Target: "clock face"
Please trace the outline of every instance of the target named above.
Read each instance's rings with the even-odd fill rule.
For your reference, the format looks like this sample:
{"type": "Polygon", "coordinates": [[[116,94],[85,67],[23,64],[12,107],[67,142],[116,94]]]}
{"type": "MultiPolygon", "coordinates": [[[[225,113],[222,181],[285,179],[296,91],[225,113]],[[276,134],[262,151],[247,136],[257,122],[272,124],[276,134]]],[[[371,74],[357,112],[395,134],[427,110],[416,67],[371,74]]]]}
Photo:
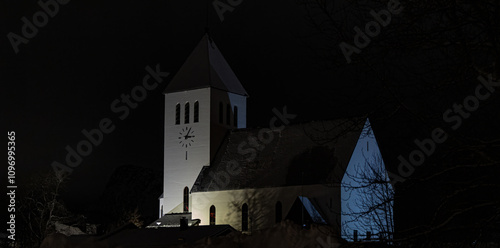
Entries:
{"type": "Polygon", "coordinates": [[[194,137],[195,139],[194,133],[194,129],[193,131],[192,127],[184,127],[179,133],[178,141],[181,146],[186,148],[191,146],[194,142],[194,137]]]}

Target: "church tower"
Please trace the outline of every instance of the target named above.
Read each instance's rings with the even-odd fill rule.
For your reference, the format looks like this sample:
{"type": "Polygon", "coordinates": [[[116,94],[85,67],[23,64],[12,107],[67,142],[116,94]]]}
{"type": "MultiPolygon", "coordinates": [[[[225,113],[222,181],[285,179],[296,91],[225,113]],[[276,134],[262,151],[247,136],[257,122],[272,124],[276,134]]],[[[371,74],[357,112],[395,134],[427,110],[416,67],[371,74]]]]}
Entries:
{"type": "Polygon", "coordinates": [[[164,156],[164,183],[163,194],[160,198],[160,216],[169,213],[191,212],[190,199],[190,191],[203,166],[210,166],[229,129],[246,128],[246,103],[247,93],[209,35],[206,33],[165,89],[164,156]]]}

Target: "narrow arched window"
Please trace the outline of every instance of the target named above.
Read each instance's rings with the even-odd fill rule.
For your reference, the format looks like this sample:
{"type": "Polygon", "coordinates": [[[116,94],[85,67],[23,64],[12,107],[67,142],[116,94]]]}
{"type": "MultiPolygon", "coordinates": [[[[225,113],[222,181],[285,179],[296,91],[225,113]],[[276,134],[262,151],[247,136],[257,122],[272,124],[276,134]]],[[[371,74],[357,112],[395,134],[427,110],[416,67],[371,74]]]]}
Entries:
{"type": "Polygon", "coordinates": [[[199,103],[197,100],[194,104],[194,123],[198,123],[199,121],[199,103]]]}
{"type": "Polygon", "coordinates": [[[179,103],[176,104],[175,120],[175,124],[178,125],[180,124],[180,114],[181,108],[179,103]]]}
{"type": "Polygon", "coordinates": [[[226,111],[226,124],[229,125],[230,125],[231,117],[230,119],[231,113],[231,108],[230,104],[227,104],[226,111]]]}
{"type": "Polygon", "coordinates": [[[242,207],[242,231],[248,231],[248,206],[245,202],[242,207]]]}
{"type": "Polygon", "coordinates": [[[163,214],[163,204],[161,207],[161,213],[160,215],[162,218],[163,214]]]}
{"type": "Polygon", "coordinates": [[[233,123],[234,127],[238,127],[238,107],[236,106],[234,106],[233,117],[233,123]]]}
{"type": "Polygon", "coordinates": [[[210,222],[209,220],[210,225],[215,225],[216,223],[216,210],[214,205],[213,204],[210,208],[210,222]]]}
{"type": "Polygon", "coordinates": [[[189,212],[189,190],[187,186],[184,188],[183,197],[184,195],[183,200],[183,211],[185,212],[189,212]]]}
{"type": "Polygon", "coordinates": [[[219,123],[223,123],[223,106],[222,102],[219,102],[219,123]]]}
{"type": "Polygon", "coordinates": [[[184,122],[185,124],[189,123],[189,117],[190,113],[189,109],[190,111],[190,105],[188,101],[185,105],[184,116],[184,122]]]}
{"type": "Polygon", "coordinates": [[[278,201],[275,206],[275,222],[278,223],[282,221],[282,203],[279,201],[278,201]]]}

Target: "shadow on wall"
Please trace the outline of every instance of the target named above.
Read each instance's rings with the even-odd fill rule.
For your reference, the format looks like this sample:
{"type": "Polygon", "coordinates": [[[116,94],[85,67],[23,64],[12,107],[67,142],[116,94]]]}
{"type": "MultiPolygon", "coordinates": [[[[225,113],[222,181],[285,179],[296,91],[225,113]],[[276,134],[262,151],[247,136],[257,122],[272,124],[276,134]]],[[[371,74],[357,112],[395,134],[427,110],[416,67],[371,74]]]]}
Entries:
{"type": "Polygon", "coordinates": [[[275,191],[260,189],[255,190],[243,190],[242,194],[232,193],[231,198],[232,199],[229,204],[229,210],[226,216],[227,219],[232,220],[238,220],[236,225],[234,227],[239,230],[253,232],[251,231],[259,230],[270,227],[274,224],[275,216],[275,209],[274,202],[270,199],[276,199],[277,196],[275,191]]]}

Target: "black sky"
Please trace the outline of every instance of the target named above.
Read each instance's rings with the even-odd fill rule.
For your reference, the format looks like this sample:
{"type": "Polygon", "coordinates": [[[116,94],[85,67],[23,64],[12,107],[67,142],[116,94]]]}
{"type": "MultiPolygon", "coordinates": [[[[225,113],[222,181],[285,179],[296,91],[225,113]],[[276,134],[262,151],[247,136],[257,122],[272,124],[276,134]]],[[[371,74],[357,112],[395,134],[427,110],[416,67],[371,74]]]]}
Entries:
{"type": "MultiPolygon", "coordinates": [[[[114,168],[128,163],[163,170],[163,89],[201,38],[205,30],[207,5],[204,1],[187,2],[181,1],[123,1],[119,2],[73,1],[61,6],[56,15],[26,44],[19,45],[19,53],[15,53],[7,37],[10,32],[21,34],[22,17],[30,18],[41,9],[35,1],[3,1],[1,5],[1,76],[3,82],[2,131],[13,130],[17,133],[17,168],[20,181],[35,171],[48,170],[53,161],[64,162],[67,145],[74,147],[84,137],[80,131],[96,128],[103,117],[112,119],[117,128],[111,134],[105,135],[102,143],[73,171],[70,194],[85,201],[97,197],[114,168]],[[161,69],[172,73],[168,80],[149,93],[147,98],[121,122],[110,109],[111,103],[140,83],[146,72],[143,68],[160,64],[161,69]]],[[[225,21],[221,22],[209,4],[209,26],[213,38],[249,94],[247,122],[249,127],[267,126],[274,107],[280,109],[286,105],[291,113],[298,114],[297,122],[335,117],[328,97],[316,97],[334,84],[345,83],[318,68],[308,48],[301,43],[301,37],[307,30],[303,17],[304,13],[300,7],[289,1],[244,1],[231,12],[225,12],[225,21]]]]}
{"type": "MultiPolygon", "coordinates": [[[[482,164],[482,155],[486,154],[498,165],[498,108],[500,102],[499,91],[480,103],[479,109],[463,120],[463,125],[454,132],[443,119],[443,112],[473,93],[478,84],[476,67],[499,64],[497,46],[489,47],[490,34],[498,44],[496,12],[485,9],[471,15],[479,20],[459,26],[449,20],[449,13],[455,13],[453,7],[448,9],[448,1],[437,1],[445,7],[433,9],[433,5],[419,5],[419,1],[406,1],[408,11],[393,17],[391,24],[356,57],[361,63],[347,65],[338,47],[340,41],[352,42],[354,26],[361,26],[374,19],[368,14],[372,6],[358,4],[350,11],[341,8],[334,16],[344,32],[343,37],[320,37],[307,21],[305,9],[294,1],[269,1],[243,0],[233,11],[224,13],[225,20],[221,22],[208,0],[209,25],[212,37],[248,93],[247,127],[266,127],[272,115],[272,109],[287,106],[289,113],[297,114],[296,122],[330,119],[377,112],[372,122],[386,164],[392,172],[397,172],[398,155],[406,156],[416,148],[414,140],[428,138],[433,129],[439,127],[448,132],[450,139],[436,148],[436,152],[407,181],[410,185],[413,179],[460,163],[482,164]],[[326,59],[341,62],[325,71],[326,59]],[[327,46],[333,50],[319,50],[327,46]]],[[[151,0],[105,1],[71,1],[60,8],[27,44],[21,44],[16,55],[7,37],[10,32],[21,34],[23,16],[29,19],[42,8],[35,1],[0,1],[0,74],[1,90],[0,129],[5,138],[10,130],[16,131],[17,185],[22,186],[32,173],[50,170],[52,161],[64,162],[68,145],[74,148],[84,137],[81,131],[97,128],[101,119],[110,118],[117,129],[104,136],[103,142],[73,171],[65,201],[74,206],[97,199],[114,169],[122,165],[136,165],[156,169],[161,175],[163,168],[163,90],[204,34],[206,26],[207,1],[155,1],[151,0]],[[110,109],[111,103],[138,85],[146,74],[145,67],[158,65],[172,74],[122,121],[110,109]]],[[[431,215],[436,210],[427,202],[441,200],[448,186],[451,190],[482,181],[482,175],[495,182],[498,169],[491,173],[472,168],[455,178],[417,186],[405,196],[409,203],[400,209],[417,222],[425,216],[413,212],[412,208],[427,209],[431,215]]],[[[480,194],[473,190],[474,195],[489,198],[495,197],[481,189],[480,194]]],[[[1,182],[5,183],[7,169],[5,165],[1,182]]],[[[325,25],[326,34],[333,27],[325,25]]]]}

